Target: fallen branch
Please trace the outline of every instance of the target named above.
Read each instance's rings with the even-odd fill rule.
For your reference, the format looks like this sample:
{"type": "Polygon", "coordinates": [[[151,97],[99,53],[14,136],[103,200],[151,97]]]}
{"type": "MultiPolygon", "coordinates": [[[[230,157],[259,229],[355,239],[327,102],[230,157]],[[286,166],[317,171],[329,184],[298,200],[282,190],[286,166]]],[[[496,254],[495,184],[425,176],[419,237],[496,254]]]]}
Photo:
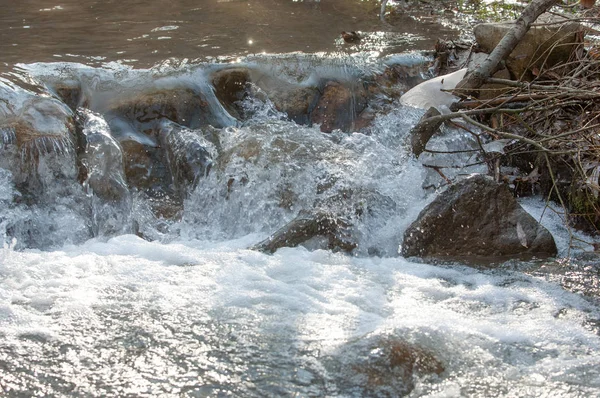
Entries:
{"type": "Polygon", "coordinates": [[[467,74],[457,86],[454,92],[458,95],[463,94],[469,94],[483,85],[486,79],[493,75],[502,61],[506,59],[512,52],[529,30],[531,26],[539,16],[559,1],[557,0],[533,0],[523,11],[522,15],[516,21],[513,28],[509,31],[505,35],[492,52],[481,64],[477,69],[467,74]]]}

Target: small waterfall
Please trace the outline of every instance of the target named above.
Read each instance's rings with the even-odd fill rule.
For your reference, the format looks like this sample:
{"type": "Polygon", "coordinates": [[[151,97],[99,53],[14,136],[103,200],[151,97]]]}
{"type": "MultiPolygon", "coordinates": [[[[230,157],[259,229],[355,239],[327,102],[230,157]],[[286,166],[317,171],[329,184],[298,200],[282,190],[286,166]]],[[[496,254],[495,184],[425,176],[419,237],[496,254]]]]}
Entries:
{"type": "Polygon", "coordinates": [[[94,236],[107,236],[131,232],[131,222],[128,222],[131,212],[131,198],[125,178],[123,162],[123,153],[119,144],[112,136],[108,124],[103,117],[91,111],[81,108],[77,113],[81,153],[79,157],[80,169],[79,173],[82,184],[91,200],[92,204],[92,228],[94,236]]]}
{"type": "Polygon", "coordinates": [[[217,155],[216,147],[202,136],[202,132],[198,130],[193,130],[180,126],[166,120],[161,126],[159,133],[160,142],[167,152],[167,158],[171,172],[177,189],[182,197],[187,196],[188,191],[194,190],[200,179],[207,176],[210,171],[213,164],[213,160],[217,155]]]}
{"type": "MultiPolygon", "coordinates": [[[[4,106],[4,113],[19,111],[23,120],[48,136],[37,140],[37,151],[44,156],[63,157],[63,166],[76,170],[77,177],[70,183],[82,183],[78,196],[85,195],[87,203],[75,212],[87,215],[86,227],[92,236],[107,237],[136,231],[150,239],[169,239],[179,235],[203,239],[235,238],[248,233],[271,233],[304,211],[325,211],[352,220],[354,232],[364,244],[363,253],[395,254],[397,250],[397,233],[385,237],[377,231],[387,231],[386,223],[401,216],[406,207],[403,193],[389,188],[401,179],[406,160],[390,159],[390,145],[396,148],[409,124],[391,133],[388,125],[373,120],[385,116],[386,108],[397,94],[396,89],[417,76],[426,58],[410,57],[375,61],[364,59],[295,55],[289,56],[249,57],[233,67],[215,64],[165,66],[148,70],[139,70],[113,65],[109,68],[94,68],[73,64],[44,64],[22,65],[21,69],[45,86],[40,90],[49,94],[39,97],[7,86],[3,95],[21,106],[14,109],[4,106]],[[46,150],[44,144],[55,137],[55,131],[66,132],[46,150]],[[370,177],[375,169],[379,171],[376,181],[370,177]],[[73,113],[76,117],[77,129],[73,128],[73,113]]],[[[5,143],[25,141],[28,135],[4,122],[2,131],[5,143]]]]}

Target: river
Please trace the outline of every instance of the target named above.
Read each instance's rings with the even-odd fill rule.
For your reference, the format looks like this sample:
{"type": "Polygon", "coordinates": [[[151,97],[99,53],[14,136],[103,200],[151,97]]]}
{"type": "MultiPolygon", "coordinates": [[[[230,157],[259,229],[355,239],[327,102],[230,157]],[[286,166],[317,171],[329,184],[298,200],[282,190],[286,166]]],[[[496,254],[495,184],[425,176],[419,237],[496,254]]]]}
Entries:
{"type": "MultiPolygon", "coordinates": [[[[324,134],[318,123],[291,120],[274,105],[280,87],[310,88],[314,82],[333,78],[349,87],[396,64],[416,79],[427,78],[427,58],[418,51],[431,49],[438,37],[460,37],[452,16],[461,14],[449,6],[435,12],[407,10],[379,19],[380,2],[351,0],[291,1],[276,0],[28,1],[3,1],[0,19],[0,139],[0,395],[10,397],[315,397],[600,397],[600,311],[597,261],[569,248],[570,236],[559,216],[545,208],[542,198],[523,198],[520,204],[552,232],[559,249],[559,258],[529,262],[510,261],[484,270],[460,264],[431,265],[398,256],[404,230],[445,183],[437,173],[412,157],[403,142],[422,113],[380,93],[367,129],[324,134]],[[348,203],[329,203],[340,196],[362,210],[347,214],[359,246],[350,254],[323,249],[317,241],[267,254],[249,248],[303,212],[324,203],[346,212],[348,203]],[[252,95],[225,106],[212,77],[231,70],[248,73],[252,95]],[[168,110],[173,92],[186,100],[173,105],[180,123],[162,114],[155,120],[148,114],[168,110]],[[351,45],[341,40],[340,31],[359,31],[363,39],[351,45]],[[69,136],[74,118],[87,143],[74,144],[69,136]],[[198,99],[202,113],[187,121],[187,102],[198,99]],[[31,136],[18,129],[24,119],[42,136],[31,136]],[[189,148],[201,148],[194,159],[186,158],[189,148]],[[159,99],[166,108],[152,108],[159,99]]],[[[441,150],[474,145],[471,136],[449,127],[431,143],[441,150]]],[[[485,167],[458,167],[453,175],[485,171],[485,167]]],[[[353,110],[360,103],[358,95],[352,97],[353,110]]],[[[349,130],[359,124],[353,116],[349,130]]]]}

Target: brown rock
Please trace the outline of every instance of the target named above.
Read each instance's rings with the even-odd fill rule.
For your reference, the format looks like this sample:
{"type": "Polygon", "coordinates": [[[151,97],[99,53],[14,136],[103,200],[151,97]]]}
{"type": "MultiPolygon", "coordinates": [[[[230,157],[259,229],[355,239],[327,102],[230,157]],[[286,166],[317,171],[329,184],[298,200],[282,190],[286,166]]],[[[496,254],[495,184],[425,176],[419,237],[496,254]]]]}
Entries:
{"type": "Polygon", "coordinates": [[[254,70],[251,76],[253,82],[261,93],[255,93],[255,96],[260,98],[262,94],[271,101],[276,109],[281,112],[287,114],[288,118],[299,124],[306,125],[310,123],[310,114],[315,106],[320,94],[317,87],[291,83],[291,82],[254,70]]]}
{"type": "Polygon", "coordinates": [[[324,237],[327,241],[326,248],[332,250],[340,250],[348,252],[352,251],[357,245],[348,237],[347,230],[350,226],[347,221],[324,212],[314,212],[301,214],[293,220],[277,231],[268,238],[254,246],[253,249],[269,253],[273,253],[278,249],[282,247],[294,247],[317,237],[324,237]]]}
{"type": "Polygon", "coordinates": [[[287,114],[290,120],[292,120],[299,124],[307,125],[309,122],[311,112],[315,106],[319,93],[317,87],[294,87],[287,91],[282,91],[275,94],[271,99],[275,105],[276,109],[287,114]]]}
{"type": "Polygon", "coordinates": [[[580,0],[580,3],[581,7],[586,8],[588,9],[593,7],[595,5],[595,1],[597,0],[580,0]]]}
{"type": "Polygon", "coordinates": [[[405,232],[402,247],[402,256],[418,256],[426,259],[447,260],[456,260],[460,259],[477,263],[488,263],[509,258],[551,257],[556,255],[557,249],[552,235],[531,216],[521,208],[505,185],[496,183],[491,178],[481,175],[476,175],[452,186],[440,195],[420,213],[418,217],[405,232]]]}
{"type": "Polygon", "coordinates": [[[231,68],[229,69],[225,69],[215,72],[212,77],[212,82],[215,89],[215,93],[218,99],[225,109],[234,117],[238,119],[242,119],[242,112],[239,106],[239,102],[247,95],[247,85],[250,80],[250,74],[248,70],[244,68],[231,68]]]}
{"type": "Polygon", "coordinates": [[[366,341],[359,341],[344,347],[343,352],[346,356],[349,352],[358,351],[357,360],[342,365],[341,372],[351,391],[360,390],[362,396],[407,396],[414,388],[414,380],[418,377],[424,377],[430,375],[441,376],[445,370],[445,366],[436,356],[433,352],[428,349],[395,336],[371,338],[366,341]]]}
{"type": "Polygon", "coordinates": [[[153,135],[158,123],[167,119],[183,126],[194,128],[210,124],[211,114],[209,104],[204,95],[189,88],[175,88],[177,89],[150,91],[121,100],[104,113],[108,115],[107,119],[110,120],[113,115],[131,121],[136,124],[137,130],[153,135]]]}
{"type": "MultiPolygon", "coordinates": [[[[38,156],[48,153],[58,153],[69,152],[74,149],[74,124],[72,112],[62,103],[55,99],[42,96],[32,96],[24,102],[22,107],[14,110],[14,114],[0,117],[0,134],[4,144],[15,144],[21,152],[21,157],[27,162],[37,163],[38,156]]],[[[5,100],[1,97],[0,103],[5,100]]]]}
{"type": "Polygon", "coordinates": [[[162,127],[160,133],[160,141],[162,149],[165,151],[171,175],[176,188],[181,196],[184,197],[192,190],[196,187],[200,179],[208,175],[213,163],[212,155],[209,149],[210,144],[202,135],[202,131],[189,129],[172,123],[165,123],[162,127]]]}
{"type": "Polygon", "coordinates": [[[157,185],[161,185],[161,178],[153,172],[157,155],[157,149],[143,144],[134,140],[127,139],[119,142],[123,151],[124,167],[126,179],[129,186],[143,190],[148,190],[157,185]]]}
{"type": "Polygon", "coordinates": [[[322,132],[329,132],[338,129],[348,132],[354,130],[354,123],[357,119],[357,117],[365,108],[367,103],[366,92],[363,87],[349,87],[338,82],[334,81],[329,81],[325,85],[321,96],[315,108],[311,114],[311,122],[315,124],[320,124],[322,132]]]}

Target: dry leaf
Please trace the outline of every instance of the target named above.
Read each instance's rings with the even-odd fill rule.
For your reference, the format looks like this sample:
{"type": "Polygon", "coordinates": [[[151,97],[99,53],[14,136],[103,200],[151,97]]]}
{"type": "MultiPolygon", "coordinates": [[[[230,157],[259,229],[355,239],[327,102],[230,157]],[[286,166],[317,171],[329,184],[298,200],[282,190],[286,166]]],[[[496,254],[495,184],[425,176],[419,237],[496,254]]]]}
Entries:
{"type": "Polygon", "coordinates": [[[520,223],[517,223],[516,228],[517,231],[517,235],[522,246],[523,246],[526,248],[528,248],[527,238],[522,226],[521,225],[520,223]]]}

